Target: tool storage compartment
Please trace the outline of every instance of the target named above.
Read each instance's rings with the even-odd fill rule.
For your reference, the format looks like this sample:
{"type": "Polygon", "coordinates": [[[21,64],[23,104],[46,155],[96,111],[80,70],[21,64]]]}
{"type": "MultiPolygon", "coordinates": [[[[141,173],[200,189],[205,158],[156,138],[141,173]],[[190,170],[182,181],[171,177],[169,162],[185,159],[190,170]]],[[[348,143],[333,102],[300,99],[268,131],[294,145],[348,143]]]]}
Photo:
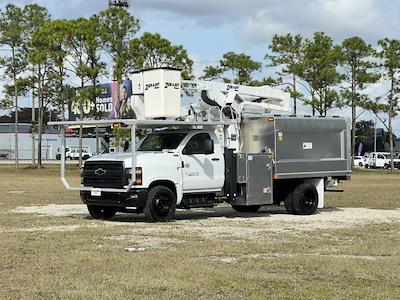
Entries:
{"type": "Polygon", "coordinates": [[[249,206],[256,205],[267,205],[273,203],[273,195],[272,186],[273,188],[272,173],[273,168],[271,157],[265,154],[237,154],[237,173],[238,193],[237,197],[233,199],[232,204],[237,205],[249,206]]]}

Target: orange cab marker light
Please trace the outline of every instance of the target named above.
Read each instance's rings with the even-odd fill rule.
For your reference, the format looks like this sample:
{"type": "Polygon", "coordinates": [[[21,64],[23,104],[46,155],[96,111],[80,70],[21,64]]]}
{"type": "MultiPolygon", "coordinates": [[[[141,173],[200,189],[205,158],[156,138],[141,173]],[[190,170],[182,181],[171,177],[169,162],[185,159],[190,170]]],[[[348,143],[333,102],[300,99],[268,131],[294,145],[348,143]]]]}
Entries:
{"type": "Polygon", "coordinates": [[[278,175],[273,175],[273,179],[280,179],[280,176],[278,175]]]}
{"type": "Polygon", "coordinates": [[[135,170],[136,179],[135,184],[136,185],[142,185],[143,181],[142,172],[142,168],[138,167],[135,170]]]}
{"type": "Polygon", "coordinates": [[[268,122],[274,122],[274,117],[268,117],[268,122]]]}

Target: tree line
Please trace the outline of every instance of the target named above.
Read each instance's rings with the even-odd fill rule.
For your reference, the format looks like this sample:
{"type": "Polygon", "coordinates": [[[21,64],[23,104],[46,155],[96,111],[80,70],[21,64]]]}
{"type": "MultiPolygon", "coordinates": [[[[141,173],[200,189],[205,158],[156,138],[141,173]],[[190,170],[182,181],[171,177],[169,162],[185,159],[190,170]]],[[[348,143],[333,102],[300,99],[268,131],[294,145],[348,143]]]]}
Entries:
{"type": "MultiPolygon", "coordinates": [[[[0,101],[1,108],[13,108],[15,112],[15,161],[18,169],[18,124],[19,98],[28,96],[31,92],[39,105],[37,120],[33,125],[33,129],[38,135],[38,166],[41,167],[41,145],[43,129],[43,117],[46,110],[51,109],[59,112],[60,119],[64,119],[66,106],[70,101],[79,104],[82,118],[82,107],[87,100],[94,101],[100,91],[98,87],[101,76],[109,76],[119,83],[126,79],[133,70],[145,68],[172,67],[182,69],[183,78],[191,78],[193,62],[182,46],[173,44],[159,34],[145,33],[139,37],[136,36],[140,28],[139,21],[123,8],[110,8],[88,18],[81,18],[73,20],[52,19],[46,8],[35,4],[20,7],[9,3],[0,13],[0,45],[6,53],[0,57],[0,64],[3,70],[5,83],[3,93],[3,97],[0,101]]],[[[83,131],[81,126],[79,133],[81,148],[83,131]]]]}
{"type": "MultiPolygon", "coordinates": [[[[0,102],[3,107],[12,107],[15,111],[16,132],[18,119],[18,99],[32,92],[39,104],[38,120],[34,127],[39,136],[40,145],[44,112],[50,108],[60,111],[60,119],[64,118],[66,104],[72,101],[80,106],[81,116],[83,103],[88,100],[94,101],[99,92],[98,85],[100,76],[108,76],[120,83],[127,78],[132,71],[144,68],[171,67],[180,68],[184,79],[193,79],[193,62],[183,46],[175,45],[157,33],[145,33],[138,37],[140,21],[123,8],[110,8],[90,17],[71,20],[53,20],[46,8],[33,3],[22,8],[9,3],[0,13],[0,44],[10,51],[0,59],[6,81],[4,88],[4,97],[0,102]]],[[[310,39],[299,35],[275,35],[265,50],[265,61],[261,62],[244,53],[226,52],[217,64],[206,66],[200,79],[209,80],[221,80],[238,84],[281,86],[289,91],[293,100],[294,114],[297,114],[299,101],[309,106],[314,116],[327,116],[333,108],[351,108],[352,130],[351,139],[353,153],[356,139],[355,127],[362,110],[374,113],[384,125],[389,133],[390,150],[393,159],[394,147],[393,121],[399,110],[398,102],[400,63],[400,41],[386,38],[378,41],[376,45],[370,45],[359,37],[350,37],[337,45],[329,35],[317,31],[310,39]],[[372,98],[367,89],[376,82],[381,82],[386,91],[378,97],[372,98]],[[261,76],[266,67],[274,72],[268,76],[261,76]]],[[[41,148],[39,144],[38,149],[40,166],[41,148]]],[[[18,143],[16,134],[16,156],[18,152],[18,143]]],[[[18,156],[15,161],[18,167],[18,156]]]]}

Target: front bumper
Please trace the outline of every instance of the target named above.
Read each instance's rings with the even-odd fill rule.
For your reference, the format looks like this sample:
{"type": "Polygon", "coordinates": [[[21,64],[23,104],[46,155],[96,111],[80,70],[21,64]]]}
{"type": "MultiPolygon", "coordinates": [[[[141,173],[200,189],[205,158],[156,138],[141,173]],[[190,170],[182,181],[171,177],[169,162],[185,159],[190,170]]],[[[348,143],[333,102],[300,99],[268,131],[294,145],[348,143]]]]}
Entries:
{"type": "Polygon", "coordinates": [[[148,190],[146,189],[138,189],[136,190],[132,190],[128,193],[108,193],[104,192],[101,196],[92,196],[91,192],[85,191],[81,191],[80,194],[82,202],[87,205],[108,206],[117,207],[125,209],[135,208],[138,209],[144,209],[147,200],[148,190]]]}

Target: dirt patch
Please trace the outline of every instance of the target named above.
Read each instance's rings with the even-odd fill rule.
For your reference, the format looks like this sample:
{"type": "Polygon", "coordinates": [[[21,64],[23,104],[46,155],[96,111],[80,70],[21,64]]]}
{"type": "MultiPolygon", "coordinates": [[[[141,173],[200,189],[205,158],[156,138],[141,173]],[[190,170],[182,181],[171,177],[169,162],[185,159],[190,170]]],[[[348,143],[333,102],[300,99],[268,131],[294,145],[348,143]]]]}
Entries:
{"type": "Polygon", "coordinates": [[[19,213],[36,214],[42,216],[59,216],[57,217],[66,216],[75,216],[88,215],[87,209],[85,205],[60,205],[50,204],[52,205],[38,206],[26,206],[18,207],[11,211],[15,213],[19,213]]]}
{"type": "MultiPolygon", "coordinates": [[[[325,209],[314,215],[308,216],[296,216],[287,214],[283,211],[278,211],[273,209],[250,215],[236,213],[231,208],[219,207],[213,210],[177,211],[177,221],[166,224],[146,224],[144,216],[118,214],[111,222],[100,221],[99,223],[106,227],[121,226],[129,227],[129,234],[154,235],[166,233],[171,234],[197,236],[207,238],[226,238],[249,239],[262,238],[274,233],[338,229],[365,225],[369,224],[400,223],[400,209],[381,210],[377,209],[355,208],[325,209]]],[[[23,213],[36,214],[40,216],[66,216],[87,217],[88,213],[85,205],[49,205],[45,206],[34,206],[18,207],[12,211],[16,213],[23,213]]],[[[93,222],[89,220],[83,226],[88,227],[93,226],[93,222]]]]}
{"type": "Polygon", "coordinates": [[[140,252],[149,250],[153,250],[166,249],[173,245],[180,244],[184,242],[184,241],[172,238],[166,238],[146,236],[123,235],[119,236],[114,236],[107,238],[109,240],[122,242],[125,245],[121,247],[126,251],[131,252],[140,252]]]}
{"type": "Polygon", "coordinates": [[[9,191],[5,192],[8,194],[12,194],[16,195],[20,194],[24,194],[27,192],[25,191],[9,191]]]}
{"type": "Polygon", "coordinates": [[[256,254],[252,254],[236,256],[211,256],[203,258],[203,259],[216,262],[229,263],[235,263],[245,259],[268,259],[284,257],[286,258],[289,257],[297,258],[302,256],[315,257],[337,258],[340,259],[356,259],[360,260],[375,261],[383,256],[369,256],[347,255],[342,255],[318,254],[320,253],[312,254],[294,254],[280,253],[266,254],[258,253],[256,254]]]}
{"type": "Polygon", "coordinates": [[[30,228],[18,228],[8,229],[0,232],[10,233],[8,232],[68,232],[77,230],[81,228],[83,226],[75,225],[62,225],[58,226],[33,226],[30,228]]]}

